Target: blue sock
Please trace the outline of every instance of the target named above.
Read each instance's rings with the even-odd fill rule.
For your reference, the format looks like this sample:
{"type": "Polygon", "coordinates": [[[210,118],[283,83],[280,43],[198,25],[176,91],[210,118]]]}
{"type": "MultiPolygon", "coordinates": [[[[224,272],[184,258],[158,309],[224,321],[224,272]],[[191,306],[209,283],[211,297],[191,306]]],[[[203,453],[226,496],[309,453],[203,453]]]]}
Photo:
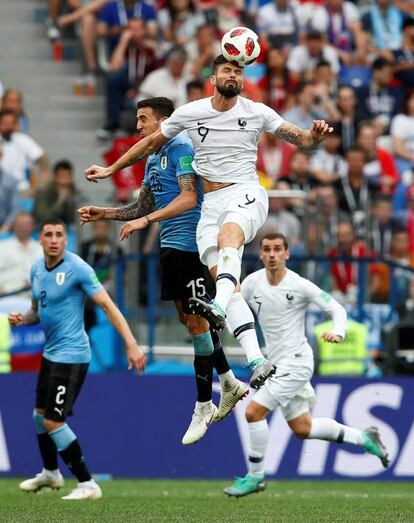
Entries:
{"type": "Polygon", "coordinates": [[[49,435],[54,442],[56,446],[58,451],[60,452],[66,449],[73,441],[77,439],[75,434],[66,423],[64,425],[55,430],[50,432],[49,435]]]}
{"type": "Polygon", "coordinates": [[[214,347],[210,332],[200,334],[192,336],[193,342],[194,352],[196,356],[210,356],[214,351],[214,347]]]}

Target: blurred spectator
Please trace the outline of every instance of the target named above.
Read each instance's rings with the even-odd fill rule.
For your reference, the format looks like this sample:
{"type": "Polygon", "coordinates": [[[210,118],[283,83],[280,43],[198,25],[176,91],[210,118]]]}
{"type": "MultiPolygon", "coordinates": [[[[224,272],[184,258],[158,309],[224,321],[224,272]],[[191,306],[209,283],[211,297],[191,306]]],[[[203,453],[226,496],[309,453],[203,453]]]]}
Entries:
{"type": "Polygon", "coordinates": [[[17,118],[15,112],[9,109],[0,110],[0,134],[3,152],[0,164],[1,169],[15,178],[19,191],[26,190],[30,185],[27,179],[26,171],[31,169],[35,164],[38,168],[38,172],[39,180],[44,182],[49,178],[48,161],[45,151],[28,135],[20,132],[16,132],[17,118]]]}
{"type": "Polygon", "coordinates": [[[297,148],[283,140],[279,140],[275,134],[271,133],[264,133],[259,142],[256,166],[262,185],[267,185],[267,188],[272,188],[279,179],[288,176],[292,157],[297,148]]]}
{"type": "Polygon", "coordinates": [[[363,16],[362,21],[363,29],[369,36],[371,40],[370,45],[371,51],[377,53],[386,50],[396,50],[401,46],[402,36],[402,32],[403,16],[400,10],[394,5],[392,0],[373,0],[369,7],[367,12],[363,16]]]}
{"type": "Polygon", "coordinates": [[[326,0],[325,5],[315,8],[311,21],[311,27],[323,34],[326,34],[328,43],[336,49],[343,63],[350,63],[352,56],[352,49],[361,45],[362,36],[359,10],[353,2],[340,0],[326,0]]]}
{"type": "Polygon", "coordinates": [[[73,224],[75,220],[75,211],[79,204],[79,193],[74,183],[74,174],[72,164],[66,160],[61,160],[54,165],[52,180],[45,184],[38,189],[35,194],[34,211],[33,211],[35,220],[38,227],[42,224],[43,221],[50,217],[60,218],[68,225],[73,224]]]}
{"type": "Polygon", "coordinates": [[[187,83],[186,88],[187,97],[186,101],[187,103],[201,99],[204,95],[203,92],[204,88],[204,84],[202,80],[196,79],[187,83]]]}
{"type": "Polygon", "coordinates": [[[341,145],[341,136],[337,127],[334,127],[333,132],[328,135],[324,141],[311,158],[311,164],[310,168],[315,179],[322,184],[332,184],[347,174],[347,165],[344,159],[339,153],[341,145]]]}
{"type": "Polygon", "coordinates": [[[24,133],[29,133],[29,121],[24,111],[23,106],[23,96],[22,92],[16,89],[8,88],[4,93],[1,100],[1,109],[4,110],[8,109],[14,111],[17,116],[17,125],[15,130],[24,133]]]}
{"type": "MultiPolygon", "coordinates": [[[[310,161],[309,154],[303,150],[298,149],[294,153],[291,160],[290,168],[288,177],[284,180],[292,190],[304,191],[306,193],[308,200],[314,198],[314,190],[317,184],[311,173],[310,166],[310,161]]],[[[298,218],[302,219],[309,208],[309,201],[302,198],[289,199],[289,206],[298,218]]]]}
{"type": "Polygon", "coordinates": [[[311,30],[306,34],[304,43],[296,46],[292,48],[289,54],[287,65],[290,75],[291,80],[295,82],[306,80],[311,80],[313,76],[313,72],[317,65],[322,59],[331,65],[332,72],[337,75],[340,68],[339,60],[337,51],[332,47],[324,44],[322,35],[319,31],[311,30]]]}
{"type": "Polygon", "coordinates": [[[349,86],[339,86],[337,93],[337,106],[339,113],[339,119],[336,123],[338,132],[341,136],[341,152],[343,153],[355,145],[357,130],[359,123],[364,119],[364,115],[361,110],[357,109],[357,99],[353,88],[349,86]]]}
{"type": "Polygon", "coordinates": [[[274,0],[259,7],[257,17],[257,29],[261,38],[266,45],[289,49],[294,45],[298,43],[299,37],[299,19],[297,11],[298,5],[287,0],[274,0]]]}
{"type": "Polygon", "coordinates": [[[128,20],[132,18],[145,20],[148,38],[156,39],[157,33],[157,19],[156,12],[152,4],[148,3],[144,0],[112,0],[104,6],[99,14],[99,22],[97,28],[98,35],[107,38],[109,43],[109,51],[111,54],[118,42],[119,37],[122,32],[128,25],[128,20]]]}
{"type": "Polygon", "coordinates": [[[191,77],[198,78],[208,79],[213,71],[213,62],[216,56],[220,54],[220,43],[216,37],[216,31],[213,25],[209,24],[203,24],[198,27],[196,33],[196,38],[188,42],[185,48],[188,54],[188,69],[191,77]]]}
{"type": "Polygon", "coordinates": [[[370,119],[373,119],[380,135],[388,133],[391,120],[394,115],[401,111],[402,101],[402,92],[400,88],[391,85],[393,77],[393,64],[384,58],[381,57],[374,60],[372,67],[372,78],[368,86],[363,86],[357,90],[357,96],[359,104],[362,110],[366,110],[370,119]]]}
{"type": "Polygon", "coordinates": [[[276,111],[281,113],[291,106],[293,101],[292,96],[293,84],[289,79],[289,73],[287,67],[287,54],[281,48],[268,48],[265,53],[264,58],[264,63],[266,67],[266,74],[260,80],[258,85],[262,92],[262,96],[265,103],[276,111]]]}
{"type": "Polygon", "coordinates": [[[414,185],[410,185],[407,190],[407,208],[404,213],[404,217],[409,240],[409,248],[410,256],[414,258],[414,185]]]}
{"type": "MultiPolygon", "coordinates": [[[[330,249],[327,253],[329,257],[339,257],[342,259],[331,262],[332,294],[340,303],[345,304],[355,305],[357,299],[357,295],[359,282],[359,272],[358,263],[346,259],[351,258],[361,258],[372,255],[362,243],[357,240],[352,225],[348,222],[339,222],[337,230],[337,247],[330,249]]],[[[370,276],[378,271],[375,266],[371,266],[369,270],[370,276]]],[[[369,282],[369,289],[374,291],[372,281],[370,277],[369,282]]]]}
{"type": "Polygon", "coordinates": [[[379,255],[389,255],[391,251],[391,243],[392,235],[397,231],[403,230],[403,226],[402,221],[393,216],[392,200],[386,196],[378,196],[372,205],[370,230],[370,243],[373,250],[379,255]]]}
{"type": "Polygon", "coordinates": [[[169,52],[165,66],[153,71],[145,78],[140,87],[138,95],[138,100],[159,96],[171,99],[176,107],[183,105],[186,101],[186,86],[187,80],[184,74],[184,70],[187,59],[187,54],[184,48],[176,46],[172,48],[169,52]]]}
{"type": "Polygon", "coordinates": [[[401,86],[406,92],[414,89],[414,18],[407,18],[403,24],[403,40],[400,48],[393,50],[394,72],[396,79],[400,81],[401,86]]]}
{"type": "Polygon", "coordinates": [[[158,20],[164,42],[173,45],[185,45],[194,38],[198,27],[202,25],[205,21],[204,16],[199,12],[197,12],[194,0],[166,0],[165,6],[158,13],[158,20]]]}
{"type": "MultiPolygon", "coordinates": [[[[1,168],[0,164],[0,232],[7,232],[10,230],[15,217],[19,209],[19,195],[15,178],[1,168]]],[[[0,145],[0,161],[2,154],[2,150],[0,145]]]]}
{"type": "Polygon", "coordinates": [[[136,112],[134,100],[140,85],[148,73],[153,70],[155,63],[155,52],[147,43],[145,22],[141,19],[129,19],[127,28],[123,30],[120,39],[111,56],[111,69],[106,76],[106,121],[103,127],[97,131],[98,138],[107,139],[119,128],[122,109],[129,107],[133,113],[133,128],[135,128],[136,112]]]}
{"type": "Polygon", "coordinates": [[[375,126],[368,122],[362,122],[359,127],[357,139],[357,146],[361,148],[366,154],[366,162],[364,168],[364,173],[366,180],[382,194],[393,194],[396,186],[399,181],[399,177],[396,165],[393,157],[390,152],[382,148],[377,146],[377,132],[375,126]]]}
{"type": "Polygon", "coordinates": [[[320,96],[329,96],[333,101],[336,97],[337,87],[337,75],[332,71],[332,67],[330,63],[324,60],[320,60],[317,64],[314,70],[314,74],[312,80],[315,86],[315,92],[320,96]]]}
{"type": "Polygon", "coordinates": [[[242,16],[242,12],[244,5],[243,0],[218,0],[214,3],[214,7],[205,11],[206,17],[208,22],[213,24],[217,28],[218,36],[220,39],[226,32],[235,27],[243,25],[242,16]]]}
{"type": "Polygon", "coordinates": [[[404,113],[397,114],[392,120],[391,129],[391,134],[393,142],[393,147],[399,172],[401,176],[407,170],[412,170],[414,165],[414,91],[407,96],[404,113]]]}
{"type": "Polygon", "coordinates": [[[31,238],[34,230],[34,223],[31,214],[27,213],[18,213],[15,218],[13,224],[14,237],[0,241],[0,295],[20,290],[29,286],[30,278],[30,270],[33,263],[42,256],[43,251],[39,243],[31,238]]]}

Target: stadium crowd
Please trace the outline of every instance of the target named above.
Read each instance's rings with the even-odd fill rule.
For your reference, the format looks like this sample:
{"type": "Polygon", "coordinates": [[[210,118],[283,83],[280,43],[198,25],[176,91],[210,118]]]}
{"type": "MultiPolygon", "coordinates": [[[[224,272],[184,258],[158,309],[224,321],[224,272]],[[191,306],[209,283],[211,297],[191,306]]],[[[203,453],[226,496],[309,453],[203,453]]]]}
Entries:
{"type": "MultiPolygon", "coordinates": [[[[272,194],[269,215],[262,232],[277,231],[286,234],[293,254],[333,257],[331,264],[309,263],[301,266],[301,273],[332,291],[342,304],[355,305],[361,271],[349,257],[379,256],[399,266],[391,275],[390,263],[371,263],[367,272],[367,300],[376,303],[388,303],[392,281],[396,289],[395,305],[409,307],[414,301],[414,273],[403,268],[414,269],[414,57],[414,7],[413,0],[379,0],[354,2],[347,0],[302,1],[285,0],[50,0],[47,34],[53,43],[65,38],[68,27],[74,24],[82,45],[85,68],[84,82],[93,93],[98,76],[103,76],[105,88],[105,118],[96,136],[114,146],[118,140],[134,140],[136,102],[150,96],[167,96],[178,106],[211,94],[210,78],[214,57],[219,53],[221,36],[232,27],[246,25],[259,33],[262,52],[258,62],[246,68],[243,96],[269,105],[291,122],[303,128],[310,127],[314,119],[326,119],[335,130],[316,151],[301,150],[270,135],[264,136],[259,146],[257,169],[262,183],[272,194]]],[[[56,163],[50,174],[46,144],[39,145],[30,136],[30,120],[24,109],[23,94],[7,84],[7,78],[3,78],[0,118],[0,232],[15,232],[15,241],[7,247],[7,252],[31,248],[19,231],[34,228],[51,212],[72,226],[81,196],[74,182],[72,162],[65,160],[56,163]]],[[[26,285],[28,278],[19,273],[14,288],[12,275],[0,284],[0,295],[26,285]]],[[[253,242],[248,249],[248,254],[257,255],[258,244],[253,242]]]]}

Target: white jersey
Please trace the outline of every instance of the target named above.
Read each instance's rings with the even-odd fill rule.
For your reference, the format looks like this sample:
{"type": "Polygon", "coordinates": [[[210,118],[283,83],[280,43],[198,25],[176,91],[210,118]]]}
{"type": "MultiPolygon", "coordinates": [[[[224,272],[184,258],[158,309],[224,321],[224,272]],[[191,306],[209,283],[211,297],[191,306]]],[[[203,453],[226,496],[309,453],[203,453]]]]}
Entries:
{"type": "Polygon", "coordinates": [[[265,338],[269,358],[275,363],[300,356],[314,356],[305,334],[305,316],[307,307],[311,303],[318,305],[322,310],[331,315],[334,323],[333,333],[345,337],[347,315],[345,309],[327,293],[323,291],[313,283],[288,269],[286,274],[278,285],[271,285],[268,281],[265,268],[251,274],[245,278],[241,285],[242,295],[250,306],[256,313],[265,338]]]}
{"type": "Polygon", "coordinates": [[[193,168],[198,175],[209,181],[218,182],[241,183],[258,183],[258,177],[256,171],[257,148],[260,135],[263,131],[274,133],[284,121],[282,117],[272,109],[261,103],[254,102],[239,96],[234,107],[227,111],[219,112],[212,107],[212,98],[206,98],[189,103],[176,109],[171,117],[161,123],[162,134],[167,138],[171,138],[185,130],[193,142],[195,153],[193,168]]]}

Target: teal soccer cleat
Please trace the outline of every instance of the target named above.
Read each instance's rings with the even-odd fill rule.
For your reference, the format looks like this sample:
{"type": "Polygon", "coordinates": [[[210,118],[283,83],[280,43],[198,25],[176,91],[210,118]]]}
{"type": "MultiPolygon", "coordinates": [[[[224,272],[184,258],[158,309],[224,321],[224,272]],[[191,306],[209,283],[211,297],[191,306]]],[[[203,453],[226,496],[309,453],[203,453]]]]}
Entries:
{"type": "Polygon", "coordinates": [[[266,489],[266,484],[263,477],[256,477],[248,474],[243,477],[236,477],[234,483],[229,487],[224,489],[223,492],[227,495],[231,497],[241,497],[246,496],[253,493],[257,493],[262,491],[266,489]]]}
{"type": "Polygon", "coordinates": [[[379,433],[377,427],[370,427],[362,432],[365,440],[364,447],[365,451],[378,457],[385,469],[389,467],[390,461],[388,453],[385,447],[380,438],[379,433]]]}

